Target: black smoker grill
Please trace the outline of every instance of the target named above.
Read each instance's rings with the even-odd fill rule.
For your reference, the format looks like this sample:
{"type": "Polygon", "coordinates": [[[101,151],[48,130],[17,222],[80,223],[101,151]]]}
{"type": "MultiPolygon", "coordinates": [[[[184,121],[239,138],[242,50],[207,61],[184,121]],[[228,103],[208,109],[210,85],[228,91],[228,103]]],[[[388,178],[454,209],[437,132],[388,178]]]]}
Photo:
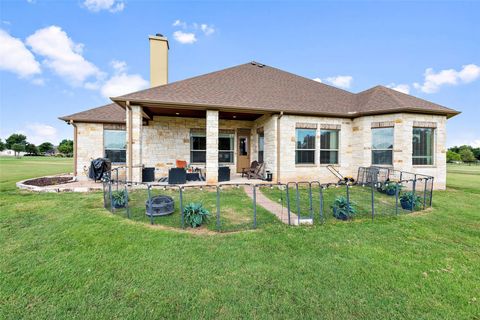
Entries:
{"type": "Polygon", "coordinates": [[[151,198],[151,209],[149,205],[149,200],[146,201],[146,215],[149,216],[163,216],[168,215],[174,212],[175,208],[174,207],[174,201],[172,197],[160,195],[161,196],[155,196],[151,198]]]}
{"type": "Polygon", "coordinates": [[[95,182],[101,180],[105,177],[110,178],[111,165],[111,161],[109,159],[103,158],[98,158],[96,159],[91,161],[91,164],[89,170],[89,178],[95,181],[95,182]]]}

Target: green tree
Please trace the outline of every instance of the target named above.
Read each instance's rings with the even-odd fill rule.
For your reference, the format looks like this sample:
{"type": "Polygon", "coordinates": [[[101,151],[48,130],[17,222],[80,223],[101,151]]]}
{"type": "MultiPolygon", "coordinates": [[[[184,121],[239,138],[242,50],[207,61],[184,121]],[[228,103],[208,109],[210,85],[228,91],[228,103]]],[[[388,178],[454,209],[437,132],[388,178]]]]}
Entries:
{"type": "Polygon", "coordinates": [[[452,163],[450,162],[458,161],[462,161],[460,154],[457,153],[451,150],[448,150],[447,153],[447,162],[452,163]]]}
{"type": "Polygon", "coordinates": [[[0,141],[0,151],[4,151],[6,148],[5,144],[2,140],[1,138],[0,141]]]}
{"type": "Polygon", "coordinates": [[[21,143],[16,143],[12,145],[11,149],[15,152],[15,156],[18,156],[20,152],[26,151],[25,150],[25,144],[21,143]]]}
{"type": "Polygon", "coordinates": [[[71,156],[73,153],[73,141],[71,140],[65,139],[61,141],[58,147],[59,152],[60,152],[68,156],[71,156]]]}
{"type": "Polygon", "coordinates": [[[43,142],[45,143],[40,144],[38,148],[41,153],[43,153],[43,154],[54,150],[54,147],[52,143],[48,142],[43,142]]]}
{"type": "Polygon", "coordinates": [[[6,149],[12,149],[13,151],[13,145],[16,144],[23,144],[25,148],[25,146],[27,142],[26,140],[27,138],[25,135],[21,134],[11,134],[6,140],[6,149]]]}
{"type": "Polygon", "coordinates": [[[463,162],[465,162],[470,163],[468,162],[473,162],[476,160],[473,153],[470,149],[466,148],[464,148],[460,150],[460,155],[463,162]]]}
{"type": "Polygon", "coordinates": [[[474,155],[477,160],[480,160],[480,147],[476,148],[473,148],[472,151],[474,155]]]}
{"type": "Polygon", "coordinates": [[[38,148],[34,145],[36,144],[28,143],[27,143],[25,147],[25,151],[29,154],[37,155],[39,152],[38,148]]]}

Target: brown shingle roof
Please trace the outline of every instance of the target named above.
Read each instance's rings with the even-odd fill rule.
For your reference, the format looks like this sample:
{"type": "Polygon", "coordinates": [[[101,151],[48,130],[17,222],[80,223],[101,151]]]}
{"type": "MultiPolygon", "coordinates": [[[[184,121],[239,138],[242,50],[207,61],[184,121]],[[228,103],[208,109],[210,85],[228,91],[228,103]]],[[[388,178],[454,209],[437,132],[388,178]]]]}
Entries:
{"type": "MultiPolygon", "coordinates": [[[[321,83],[275,68],[255,63],[247,63],[207,74],[132,93],[111,99],[124,107],[127,100],[132,104],[146,105],[150,107],[181,106],[194,106],[202,108],[217,107],[223,110],[234,109],[241,109],[247,111],[280,112],[295,114],[304,114],[347,117],[352,118],[369,114],[377,114],[397,112],[410,112],[438,114],[452,116],[459,112],[425,100],[401,93],[382,86],[378,86],[356,94],[321,83]]],[[[114,104],[60,118],[65,120],[103,122],[106,118],[112,122],[125,122],[125,111],[114,104]]]]}
{"type": "Polygon", "coordinates": [[[58,118],[65,121],[83,122],[106,123],[126,123],[125,111],[126,110],[114,103],[110,104],[91,109],[81,112],[66,116],[58,118]]]}

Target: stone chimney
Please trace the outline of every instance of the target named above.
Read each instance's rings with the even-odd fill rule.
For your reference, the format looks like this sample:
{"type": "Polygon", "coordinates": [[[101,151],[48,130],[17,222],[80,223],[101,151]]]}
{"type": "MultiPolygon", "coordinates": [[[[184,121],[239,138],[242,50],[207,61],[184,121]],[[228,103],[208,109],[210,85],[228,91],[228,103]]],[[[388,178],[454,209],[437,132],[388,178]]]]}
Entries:
{"type": "Polygon", "coordinates": [[[154,36],[149,36],[150,52],[150,83],[151,87],[153,87],[168,84],[168,54],[169,46],[168,39],[161,34],[157,34],[154,36]]]}

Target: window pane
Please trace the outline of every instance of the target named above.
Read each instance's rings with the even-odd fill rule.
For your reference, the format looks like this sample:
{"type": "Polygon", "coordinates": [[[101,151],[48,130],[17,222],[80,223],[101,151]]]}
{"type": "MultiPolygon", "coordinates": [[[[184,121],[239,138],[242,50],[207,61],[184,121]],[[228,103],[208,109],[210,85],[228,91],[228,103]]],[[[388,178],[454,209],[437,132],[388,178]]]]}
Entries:
{"type": "Polygon", "coordinates": [[[372,164],[383,165],[392,165],[393,163],[393,151],[391,150],[372,150],[372,164]]]}
{"type": "Polygon", "coordinates": [[[109,149],[105,150],[105,157],[111,161],[113,163],[125,163],[126,161],[126,150],[107,150],[109,149]]]}
{"type": "Polygon", "coordinates": [[[220,151],[219,154],[218,161],[222,163],[233,163],[233,152],[229,151],[220,151]]]}
{"type": "Polygon", "coordinates": [[[372,129],[372,150],[381,149],[385,150],[386,149],[393,149],[394,133],[393,128],[374,128],[376,129],[372,129]]]}
{"type": "Polygon", "coordinates": [[[105,149],[110,149],[125,150],[126,148],[126,131],[116,130],[104,130],[104,145],[105,149]]]}
{"type": "Polygon", "coordinates": [[[261,132],[258,136],[258,162],[263,163],[264,149],[264,134],[262,133],[261,132]]]}
{"type": "Polygon", "coordinates": [[[296,151],[296,163],[299,164],[314,164],[315,151],[296,151]]]}
{"type": "Polygon", "coordinates": [[[320,151],[320,163],[323,164],[338,164],[338,151],[320,151]]]}
{"type": "Polygon", "coordinates": [[[321,130],[321,141],[320,148],[323,149],[338,149],[339,145],[338,140],[339,131],[337,130],[321,130]]]}
{"type": "Polygon", "coordinates": [[[312,129],[296,129],[297,150],[298,149],[315,149],[315,134],[316,130],[312,129]]]}
{"type": "Polygon", "coordinates": [[[190,154],[190,162],[193,163],[205,163],[206,161],[206,151],[191,151],[190,154]]]}
{"type": "Polygon", "coordinates": [[[226,150],[228,151],[233,150],[233,137],[227,136],[229,137],[219,137],[219,147],[218,145],[219,150],[226,150]]]}
{"type": "Polygon", "coordinates": [[[239,141],[240,147],[239,155],[243,156],[247,156],[248,154],[248,142],[246,137],[240,137],[240,143],[239,141]]]}
{"type": "Polygon", "coordinates": [[[264,161],[264,151],[259,151],[258,154],[258,161],[259,163],[263,163],[264,161]]]}
{"type": "Polygon", "coordinates": [[[191,139],[191,150],[206,150],[206,137],[202,136],[192,136],[191,139]]]}
{"type": "Polygon", "coordinates": [[[413,128],[413,137],[412,141],[413,147],[413,152],[412,163],[415,165],[433,165],[433,141],[434,137],[432,128],[413,128]]]}

